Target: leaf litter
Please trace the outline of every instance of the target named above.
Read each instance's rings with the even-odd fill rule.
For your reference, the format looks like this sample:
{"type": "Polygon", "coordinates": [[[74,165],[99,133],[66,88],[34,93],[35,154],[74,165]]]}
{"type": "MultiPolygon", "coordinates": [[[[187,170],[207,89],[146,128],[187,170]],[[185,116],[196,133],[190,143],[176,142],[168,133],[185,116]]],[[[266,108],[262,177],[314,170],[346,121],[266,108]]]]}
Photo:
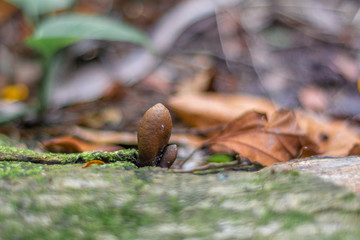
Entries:
{"type": "Polygon", "coordinates": [[[287,161],[300,156],[302,149],[307,148],[317,153],[318,146],[298,127],[295,115],[292,111],[284,110],[280,110],[273,113],[269,121],[264,113],[250,112],[244,114],[227,124],[225,128],[215,136],[204,143],[203,146],[211,147],[213,145],[219,145],[231,149],[241,156],[265,166],[268,166],[275,163],[287,161]]]}

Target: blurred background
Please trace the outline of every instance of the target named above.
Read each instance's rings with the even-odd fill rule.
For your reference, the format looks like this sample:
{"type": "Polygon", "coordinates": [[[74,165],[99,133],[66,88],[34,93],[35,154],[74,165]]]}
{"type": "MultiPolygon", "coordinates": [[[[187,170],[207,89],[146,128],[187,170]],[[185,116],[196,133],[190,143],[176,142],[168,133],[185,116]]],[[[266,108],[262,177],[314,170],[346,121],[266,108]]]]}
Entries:
{"type": "MultiPolygon", "coordinates": [[[[358,91],[360,35],[360,2],[355,0],[307,0],[303,1],[287,0],[211,0],[157,0],[153,1],[89,0],[47,1],[46,5],[42,1],[0,0],[0,124],[0,132],[16,138],[23,137],[42,141],[63,134],[71,134],[89,140],[99,140],[99,136],[92,138],[80,131],[88,129],[135,132],[139,121],[146,109],[158,102],[164,103],[172,112],[176,133],[191,133],[192,128],[204,128],[227,122],[245,111],[254,110],[268,113],[280,108],[297,109],[326,118],[345,120],[355,126],[359,123],[360,97],[358,91]]],[[[111,143],[134,145],[136,140],[124,137],[111,143]]],[[[185,141],[197,147],[200,140],[192,138],[185,141]]]]}

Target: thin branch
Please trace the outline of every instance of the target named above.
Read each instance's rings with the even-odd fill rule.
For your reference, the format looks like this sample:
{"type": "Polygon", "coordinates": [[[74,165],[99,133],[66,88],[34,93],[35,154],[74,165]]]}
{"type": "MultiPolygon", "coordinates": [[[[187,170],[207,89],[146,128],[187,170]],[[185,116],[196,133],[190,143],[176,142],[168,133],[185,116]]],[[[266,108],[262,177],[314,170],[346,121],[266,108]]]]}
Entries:
{"type": "Polygon", "coordinates": [[[239,160],[235,160],[231,162],[221,163],[209,163],[205,165],[201,166],[191,169],[186,170],[184,169],[173,169],[172,171],[175,173],[193,173],[197,171],[201,171],[213,169],[228,168],[233,167],[241,165],[240,164],[239,160]]]}

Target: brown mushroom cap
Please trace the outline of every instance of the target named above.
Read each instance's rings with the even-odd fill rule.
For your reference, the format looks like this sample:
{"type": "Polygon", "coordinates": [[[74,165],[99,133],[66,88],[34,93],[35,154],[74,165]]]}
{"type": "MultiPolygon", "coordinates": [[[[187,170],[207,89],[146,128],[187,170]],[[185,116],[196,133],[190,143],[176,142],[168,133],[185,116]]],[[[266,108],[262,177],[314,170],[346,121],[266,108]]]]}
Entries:
{"type": "Polygon", "coordinates": [[[148,166],[155,166],[157,157],[168,143],[171,134],[172,126],[172,120],[169,112],[167,108],[162,104],[158,103],[146,111],[141,120],[139,124],[137,136],[138,142],[139,155],[137,164],[139,167],[148,166]]]}
{"type": "Polygon", "coordinates": [[[170,144],[172,145],[167,145],[163,151],[163,156],[159,163],[158,164],[159,167],[164,168],[170,168],[176,159],[177,155],[177,148],[176,144],[170,144]]]}

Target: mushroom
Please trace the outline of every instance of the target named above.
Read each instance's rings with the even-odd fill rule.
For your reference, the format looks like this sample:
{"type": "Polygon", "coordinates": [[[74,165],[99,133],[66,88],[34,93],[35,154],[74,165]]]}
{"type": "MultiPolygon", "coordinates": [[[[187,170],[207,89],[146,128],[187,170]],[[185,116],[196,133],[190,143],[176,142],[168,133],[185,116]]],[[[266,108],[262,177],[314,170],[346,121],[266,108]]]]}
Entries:
{"type": "Polygon", "coordinates": [[[158,166],[164,168],[168,168],[172,165],[176,158],[177,154],[177,147],[175,144],[167,145],[171,135],[172,125],[172,120],[169,112],[167,108],[162,104],[158,103],[146,111],[141,120],[139,124],[137,136],[138,142],[138,147],[139,153],[137,162],[137,166],[141,167],[148,166],[158,166]]]}

